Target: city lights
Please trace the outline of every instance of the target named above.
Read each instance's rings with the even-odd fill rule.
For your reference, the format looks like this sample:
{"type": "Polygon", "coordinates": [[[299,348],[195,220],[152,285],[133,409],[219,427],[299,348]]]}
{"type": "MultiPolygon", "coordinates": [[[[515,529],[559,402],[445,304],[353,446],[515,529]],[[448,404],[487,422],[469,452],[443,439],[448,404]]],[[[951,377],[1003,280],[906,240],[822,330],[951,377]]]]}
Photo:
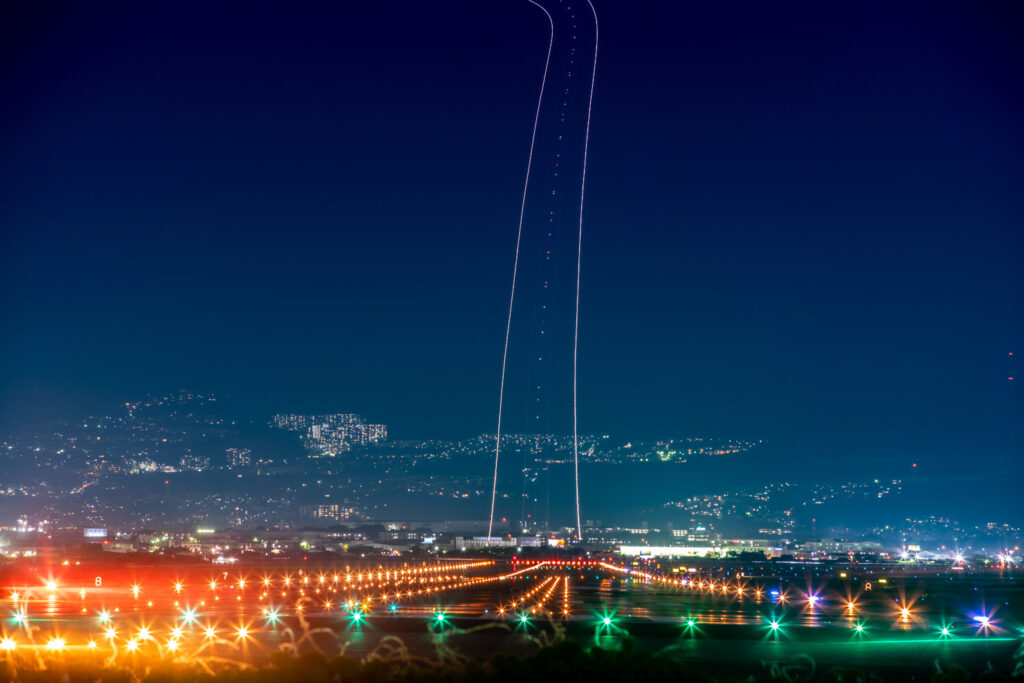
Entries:
{"type": "Polygon", "coordinates": [[[4,15],[3,76],[0,262],[0,683],[150,682],[539,683],[803,682],[1024,682],[1024,461],[1021,457],[1024,153],[1024,1],[937,3],[641,3],[583,0],[448,3],[54,3],[23,1],[4,15]]]}

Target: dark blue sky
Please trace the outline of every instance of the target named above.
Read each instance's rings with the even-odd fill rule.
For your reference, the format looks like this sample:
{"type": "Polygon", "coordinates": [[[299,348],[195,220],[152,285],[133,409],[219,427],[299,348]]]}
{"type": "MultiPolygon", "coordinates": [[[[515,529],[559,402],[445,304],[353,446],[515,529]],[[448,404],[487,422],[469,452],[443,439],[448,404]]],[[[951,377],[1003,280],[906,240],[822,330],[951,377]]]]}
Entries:
{"type": "MultiPolygon", "coordinates": [[[[454,437],[493,430],[512,252],[532,116],[547,40],[547,20],[525,0],[437,3],[103,3],[97,6],[21,3],[3,8],[0,128],[0,321],[0,421],[5,427],[30,419],[93,412],[141,394],[185,387],[228,394],[253,412],[353,410],[392,425],[394,435],[454,437]]],[[[809,453],[897,458],[1017,456],[1021,400],[1009,378],[1021,349],[1024,74],[1021,10],[1012,3],[752,3],[598,2],[601,37],[585,212],[580,357],[581,430],[639,437],[709,435],[761,438],[809,453]]]]}

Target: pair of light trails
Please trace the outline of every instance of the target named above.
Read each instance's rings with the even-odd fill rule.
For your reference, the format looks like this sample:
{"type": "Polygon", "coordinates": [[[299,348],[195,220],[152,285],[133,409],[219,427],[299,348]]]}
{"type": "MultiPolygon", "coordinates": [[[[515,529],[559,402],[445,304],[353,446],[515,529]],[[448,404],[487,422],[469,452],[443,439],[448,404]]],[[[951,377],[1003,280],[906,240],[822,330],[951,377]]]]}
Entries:
{"type": "MultiPolygon", "coordinates": [[[[492,538],[497,488],[507,364],[518,273],[525,213],[537,135],[545,89],[547,87],[555,34],[555,24],[550,12],[535,0],[528,1],[543,11],[549,22],[549,40],[540,90],[538,97],[532,131],[518,223],[506,329],[500,374],[493,485],[487,538],[492,538]]],[[[577,256],[572,358],[572,423],[576,526],[575,532],[577,540],[582,538],[582,531],[579,477],[578,400],[578,371],[579,311],[581,284],[583,213],[591,119],[599,43],[599,29],[596,11],[591,0],[584,0],[588,6],[594,21],[594,48],[585,124],[578,218],[577,256]]]]}

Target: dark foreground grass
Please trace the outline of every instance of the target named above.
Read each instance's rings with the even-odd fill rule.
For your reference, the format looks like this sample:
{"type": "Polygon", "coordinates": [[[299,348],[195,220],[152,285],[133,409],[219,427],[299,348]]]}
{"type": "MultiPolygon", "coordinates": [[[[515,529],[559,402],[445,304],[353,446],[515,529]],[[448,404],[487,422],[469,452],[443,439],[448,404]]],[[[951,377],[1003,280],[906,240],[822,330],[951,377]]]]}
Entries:
{"type": "Polygon", "coordinates": [[[815,669],[813,662],[796,660],[787,666],[764,663],[755,668],[724,663],[720,666],[693,664],[663,656],[637,651],[628,638],[619,649],[586,648],[569,640],[546,645],[530,656],[520,657],[499,654],[486,661],[451,659],[445,662],[414,659],[399,652],[395,657],[359,659],[316,652],[297,656],[286,653],[275,653],[259,668],[234,662],[201,661],[156,662],[128,667],[75,657],[37,660],[30,665],[7,660],[0,662],[0,678],[27,683],[182,683],[201,680],[211,683],[592,683],[613,682],[634,683],[692,682],[696,683],[782,681],[830,681],[838,683],[883,683],[908,680],[938,683],[995,683],[1001,681],[1024,683],[1024,667],[1018,662],[1016,669],[1008,671],[985,670],[972,672],[960,667],[926,671],[891,668],[880,670],[835,667],[825,670],[815,669]]]}

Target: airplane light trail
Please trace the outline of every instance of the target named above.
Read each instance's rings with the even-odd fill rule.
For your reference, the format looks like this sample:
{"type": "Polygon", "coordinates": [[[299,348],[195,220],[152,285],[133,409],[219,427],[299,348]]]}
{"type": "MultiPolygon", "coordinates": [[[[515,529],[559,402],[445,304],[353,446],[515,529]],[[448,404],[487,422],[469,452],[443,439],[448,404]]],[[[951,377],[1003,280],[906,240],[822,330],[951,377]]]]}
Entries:
{"type": "Polygon", "coordinates": [[[580,285],[582,246],[583,207],[586,177],[586,173],[593,95],[595,82],[598,51],[598,22],[596,13],[591,0],[586,1],[593,15],[595,36],[593,64],[585,130],[579,213],[579,227],[577,257],[577,267],[573,348],[573,444],[576,511],[577,524],[576,531],[577,539],[582,540],[582,532],[579,485],[578,421],[577,397],[579,317],[580,285]]]}
{"type": "MultiPolygon", "coordinates": [[[[527,379],[534,371],[548,377],[562,374],[552,369],[553,348],[564,348],[553,341],[547,325],[559,310],[573,306],[571,370],[572,454],[575,520],[574,537],[582,541],[582,522],[579,477],[579,405],[578,386],[579,312],[581,285],[583,213],[591,120],[598,53],[598,27],[596,10],[590,0],[586,0],[594,22],[594,43],[589,88],[585,93],[586,114],[582,132],[582,146],[571,153],[565,142],[577,136],[565,126],[577,92],[574,83],[577,42],[577,17],[571,5],[558,6],[558,29],[553,13],[534,0],[529,1],[544,11],[549,23],[549,42],[533,125],[517,229],[512,281],[501,366],[497,428],[495,440],[493,481],[487,538],[493,540],[500,458],[502,427],[504,414],[513,318],[521,267],[520,262],[527,218],[527,199],[532,195],[531,188],[539,131],[548,119],[542,115],[545,99],[545,90],[551,88],[559,97],[558,119],[552,118],[554,128],[540,136],[551,155],[550,193],[545,190],[536,194],[545,198],[544,228],[529,229],[542,244],[541,270],[535,274],[539,309],[534,311],[534,322],[540,322],[533,343],[541,345],[537,352],[529,355],[530,361],[547,365],[527,368],[527,379]],[[569,286],[558,288],[557,226],[561,223],[561,184],[567,167],[579,173],[579,204],[576,208],[575,234],[575,289],[571,304],[568,298],[569,286]],[[549,83],[557,36],[559,63],[566,69],[558,85],[549,83]],[[567,291],[564,303],[551,301],[551,289],[567,291]],[[582,156],[577,165],[576,156],[580,151],[582,156]]],[[[536,393],[536,428],[541,428],[542,380],[528,383],[536,393]]],[[[549,419],[552,402],[546,401],[549,419]]],[[[523,519],[527,518],[524,501],[523,519]]]]}
{"type": "Polygon", "coordinates": [[[548,18],[550,30],[549,35],[549,42],[531,137],[526,176],[524,183],[517,231],[515,253],[509,308],[501,370],[495,454],[494,481],[492,489],[490,516],[487,537],[492,538],[497,483],[501,433],[501,421],[503,408],[505,379],[514,300],[524,217],[526,204],[526,200],[533,160],[536,137],[544,91],[546,86],[554,37],[554,24],[550,13],[534,0],[528,0],[534,5],[540,8],[548,18]]]}

